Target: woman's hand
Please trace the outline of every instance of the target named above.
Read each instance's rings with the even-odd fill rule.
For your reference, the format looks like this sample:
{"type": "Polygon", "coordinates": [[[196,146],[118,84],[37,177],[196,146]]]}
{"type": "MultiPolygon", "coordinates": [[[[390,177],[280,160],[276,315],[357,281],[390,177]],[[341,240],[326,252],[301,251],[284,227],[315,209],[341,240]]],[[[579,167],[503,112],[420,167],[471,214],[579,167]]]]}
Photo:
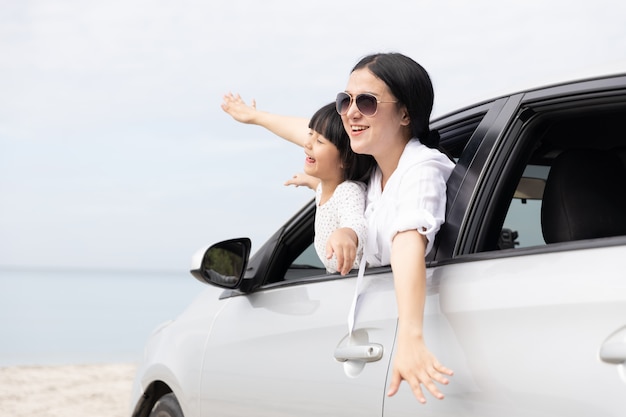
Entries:
{"type": "Polygon", "coordinates": [[[308,142],[310,130],[308,126],[309,124],[309,119],[299,117],[287,116],[271,113],[265,111],[257,110],[255,100],[251,99],[251,104],[247,105],[240,96],[239,94],[228,93],[223,96],[223,101],[220,107],[235,120],[242,123],[257,125],[262,127],[288,141],[302,147],[308,142]]]}
{"type": "Polygon", "coordinates": [[[357,250],[358,238],[355,232],[350,228],[339,228],[332,233],[329,238],[326,245],[326,255],[328,260],[335,254],[337,258],[337,267],[338,271],[341,275],[345,275],[350,272],[356,258],[357,250]]]}
{"type": "Polygon", "coordinates": [[[426,347],[421,337],[413,332],[409,329],[399,329],[399,335],[396,355],[395,355],[391,381],[387,395],[392,396],[398,391],[401,381],[404,380],[408,383],[412,390],[414,395],[420,403],[427,403],[422,388],[422,384],[436,399],[443,399],[444,396],[436,385],[438,383],[446,385],[450,382],[446,376],[454,375],[452,371],[440,363],[437,359],[426,347]]]}
{"type": "Polygon", "coordinates": [[[239,94],[228,93],[223,96],[223,103],[221,104],[221,108],[238,122],[249,124],[255,124],[256,111],[256,102],[252,98],[251,105],[247,105],[240,96],[239,94]]]}

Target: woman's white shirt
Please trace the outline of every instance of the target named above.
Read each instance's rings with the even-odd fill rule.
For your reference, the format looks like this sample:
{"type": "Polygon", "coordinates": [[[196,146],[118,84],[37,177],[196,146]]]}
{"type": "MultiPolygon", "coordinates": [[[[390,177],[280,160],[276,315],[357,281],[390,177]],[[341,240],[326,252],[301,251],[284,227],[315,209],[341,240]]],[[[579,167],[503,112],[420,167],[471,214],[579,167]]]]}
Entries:
{"type": "Polygon", "coordinates": [[[373,173],[368,187],[365,216],[368,227],[367,244],[365,251],[366,260],[369,266],[390,265],[391,243],[397,233],[409,230],[416,230],[428,239],[426,254],[432,249],[434,239],[445,219],[446,197],[446,182],[455,165],[445,154],[438,150],[427,147],[416,139],[412,139],[407,144],[402,154],[396,169],[386,183],[384,190],[382,188],[382,174],[379,168],[373,173]]]}
{"type": "Polygon", "coordinates": [[[337,273],[337,259],[334,253],[331,259],[326,259],[326,245],[329,237],[336,229],[347,227],[352,229],[358,236],[357,255],[352,269],[358,268],[363,252],[363,243],[367,235],[367,229],[364,215],[366,188],[364,183],[349,181],[345,181],[338,185],[330,199],[320,206],[322,190],[321,184],[317,186],[316,193],[315,236],[314,243],[317,254],[329,273],[337,273]]]}

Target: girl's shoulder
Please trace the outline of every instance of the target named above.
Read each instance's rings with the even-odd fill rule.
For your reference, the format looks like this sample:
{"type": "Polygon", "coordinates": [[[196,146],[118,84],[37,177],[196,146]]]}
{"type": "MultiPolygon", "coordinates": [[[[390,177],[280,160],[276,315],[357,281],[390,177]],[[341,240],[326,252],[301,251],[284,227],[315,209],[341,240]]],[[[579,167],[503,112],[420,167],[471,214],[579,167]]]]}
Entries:
{"type": "Polygon", "coordinates": [[[340,194],[354,193],[365,194],[367,187],[363,182],[358,181],[346,180],[339,184],[336,189],[334,193],[335,195],[340,194]]]}

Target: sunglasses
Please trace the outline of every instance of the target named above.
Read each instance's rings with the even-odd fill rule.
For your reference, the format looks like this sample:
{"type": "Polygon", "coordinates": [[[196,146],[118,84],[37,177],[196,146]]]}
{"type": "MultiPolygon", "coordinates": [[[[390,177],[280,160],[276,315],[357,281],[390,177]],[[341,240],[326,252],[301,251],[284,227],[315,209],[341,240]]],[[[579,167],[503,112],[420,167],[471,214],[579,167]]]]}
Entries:
{"type": "Polygon", "coordinates": [[[351,106],[353,101],[355,102],[359,112],[365,116],[369,116],[370,117],[375,115],[378,107],[378,103],[397,103],[397,101],[384,101],[378,100],[376,96],[366,93],[358,94],[354,99],[349,93],[341,92],[337,94],[336,101],[336,110],[341,115],[345,115],[351,106]]]}

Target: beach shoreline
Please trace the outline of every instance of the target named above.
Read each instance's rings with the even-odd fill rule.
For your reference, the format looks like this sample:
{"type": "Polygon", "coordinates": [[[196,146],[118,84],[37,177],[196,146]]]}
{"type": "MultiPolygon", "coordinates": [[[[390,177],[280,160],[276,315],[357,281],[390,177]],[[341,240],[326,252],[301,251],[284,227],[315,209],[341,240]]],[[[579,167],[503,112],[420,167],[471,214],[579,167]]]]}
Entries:
{"type": "Polygon", "coordinates": [[[0,415],[16,417],[55,417],[59,416],[70,417],[129,417],[132,411],[130,403],[133,379],[138,365],[133,363],[118,363],[114,364],[95,364],[36,366],[14,366],[0,367],[0,415]]]}

